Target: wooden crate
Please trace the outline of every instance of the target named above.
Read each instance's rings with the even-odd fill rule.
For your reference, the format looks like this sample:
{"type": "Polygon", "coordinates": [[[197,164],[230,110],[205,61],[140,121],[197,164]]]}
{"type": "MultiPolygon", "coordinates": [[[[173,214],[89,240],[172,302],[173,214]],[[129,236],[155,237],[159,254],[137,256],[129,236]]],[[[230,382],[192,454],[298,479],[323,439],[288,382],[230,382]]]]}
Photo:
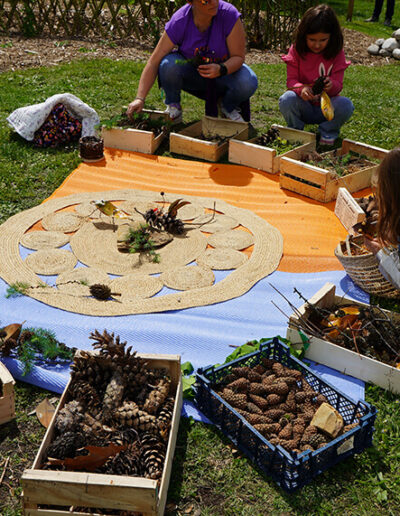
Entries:
{"type": "Polygon", "coordinates": [[[221,144],[199,139],[202,133],[207,137],[212,137],[216,135],[229,138],[235,137],[235,139],[242,140],[248,139],[249,133],[249,126],[247,122],[237,122],[229,120],[205,116],[202,120],[186,128],[178,133],[170,133],[170,152],[189,156],[215,162],[228,152],[229,142],[227,141],[221,144]]]}
{"type": "Polygon", "coordinates": [[[0,378],[2,386],[0,388],[0,425],[6,423],[15,418],[15,397],[14,388],[15,382],[12,376],[4,364],[0,361],[0,378]]]}
{"type": "MultiPolygon", "coordinates": [[[[345,187],[350,192],[354,192],[370,186],[373,174],[377,171],[379,164],[374,164],[357,172],[339,178],[333,179],[330,172],[321,168],[286,157],[281,159],[280,174],[280,187],[293,191],[322,202],[329,202],[337,197],[339,187],[345,187]]],[[[351,150],[375,159],[382,160],[389,151],[361,143],[348,140],[343,140],[339,154],[343,155],[348,153],[351,150]]],[[[335,151],[331,151],[323,155],[331,154],[335,151]]]]}
{"type": "Polygon", "coordinates": [[[146,360],[152,368],[165,368],[169,371],[172,387],[176,389],[176,396],[163,473],[159,487],[157,481],[143,478],[82,472],[50,471],[40,469],[46,451],[53,438],[55,420],[60,409],[64,406],[68,391],[69,383],[65,389],[58,406],[31,469],[25,470],[22,476],[24,516],[88,516],[84,513],[74,511],[74,507],[82,507],[102,509],[101,516],[107,516],[107,509],[141,512],[145,516],[162,516],[164,512],[182,405],[182,388],[180,362],[180,355],[165,355],[137,354],[146,360]],[[50,506],[46,509],[38,507],[41,505],[50,506]]]}
{"type": "Polygon", "coordinates": [[[277,125],[273,125],[270,127],[278,129],[280,137],[291,142],[301,142],[301,145],[278,156],[275,149],[256,144],[257,137],[247,141],[241,141],[234,138],[229,141],[229,161],[233,163],[237,163],[274,174],[278,173],[280,169],[280,158],[287,157],[294,159],[298,159],[302,156],[304,152],[310,152],[315,150],[316,141],[315,134],[277,125]]]}
{"type": "MultiPolygon", "coordinates": [[[[371,358],[362,355],[322,339],[310,336],[310,345],[306,351],[305,357],[335,369],[343,373],[360,379],[366,382],[377,385],[396,394],[400,394],[400,370],[371,358]]],[[[368,305],[340,296],[335,296],[335,285],[327,282],[316,294],[309,299],[309,302],[323,308],[328,308],[334,305],[341,305],[352,304],[367,307],[368,305]]],[[[293,324],[298,321],[299,314],[292,314],[289,320],[289,326],[287,330],[287,337],[295,346],[302,343],[299,333],[293,324]]],[[[310,309],[305,303],[298,310],[306,319],[309,315],[310,309]]],[[[400,315],[395,314],[394,316],[400,319],[400,315]]]]}
{"type": "Polygon", "coordinates": [[[362,222],[366,219],[366,214],[364,211],[346,188],[340,187],[338,190],[338,194],[335,206],[334,212],[348,232],[353,235],[357,233],[352,229],[355,224],[362,222]]]}
{"type": "MultiPolygon", "coordinates": [[[[154,154],[166,136],[164,132],[161,133],[156,137],[153,132],[131,128],[116,127],[109,129],[102,127],[102,136],[104,140],[104,146],[106,147],[124,150],[139,152],[147,154],[154,154]]],[[[143,110],[142,113],[148,113],[151,119],[164,118],[167,122],[169,119],[168,114],[162,111],[143,110]]]]}

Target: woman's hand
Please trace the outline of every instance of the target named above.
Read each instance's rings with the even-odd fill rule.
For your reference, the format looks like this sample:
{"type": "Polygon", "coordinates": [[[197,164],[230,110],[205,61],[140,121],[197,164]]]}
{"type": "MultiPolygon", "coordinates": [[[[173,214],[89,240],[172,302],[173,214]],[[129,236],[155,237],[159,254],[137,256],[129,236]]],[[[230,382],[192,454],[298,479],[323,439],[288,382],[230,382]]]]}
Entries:
{"type": "Polygon", "coordinates": [[[305,101],[311,101],[315,100],[315,96],[312,91],[312,88],[309,86],[304,86],[302,90],[301,91],[300,97],[305,101]]]}
{"type": "Polygon", "coordinates": [[[324,91],[328,92],[331,88],[332,86],[332,82],[330,78],[328,77],[326,77],[324,81],[324,91]]]}
{"type": "Polygon", "coordinates": [[[136,98],[129,104],[126,112],[127,116],[131,119],[134,113],[138,113],[142,111],[144,106],[144,100],[142,99],[136,98]]]}
{"type": "Polygon", "coordinates": [[[199,74],[203,77],[208,79],[212,79],[216,78],[220,76],[220,69],[219,64],[213,63],[210,64],[200,65],[197,67],[199,74]]]}
{"type": "Polygon", "coordinates": [[[375,255],[379,252],[378,251],[382,249],[382,245],[380,243],[377,239],[371,239],[366,236],[364,236],[364,244],[367,249],[375,255]]]}

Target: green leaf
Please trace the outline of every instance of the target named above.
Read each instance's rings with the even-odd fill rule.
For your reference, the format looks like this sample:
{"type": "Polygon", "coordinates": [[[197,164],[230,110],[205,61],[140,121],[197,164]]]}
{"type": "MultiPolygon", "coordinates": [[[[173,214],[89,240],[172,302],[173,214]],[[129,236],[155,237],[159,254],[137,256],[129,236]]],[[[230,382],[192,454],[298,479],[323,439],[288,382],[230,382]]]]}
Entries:
{"type": "Polygon", "coordinates": [[[183,376],[182,379],[183,394],[183,398],[189,400],[193,400],[195,396],[194,393],[192,386],[194,385],[195,381],[195,377],[196,376],[193,375],[189,376],[183,376]]]}
{"type": "Polygon", "coordinates": [[[182,364],[181,365],[181,369],[182,375],[190,375],[195,371],[191,362],[188,361],[182,364]]]}

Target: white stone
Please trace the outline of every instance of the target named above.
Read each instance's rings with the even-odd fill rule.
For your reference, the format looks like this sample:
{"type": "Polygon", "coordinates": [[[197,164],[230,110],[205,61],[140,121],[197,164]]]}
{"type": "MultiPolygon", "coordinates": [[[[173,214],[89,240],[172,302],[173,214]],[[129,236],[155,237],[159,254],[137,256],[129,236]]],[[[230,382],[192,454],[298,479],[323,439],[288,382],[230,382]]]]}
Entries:
{"type": "Polygon", "coordinates": [[[398,49],[393,50],[392,55],[392,57],[398,60],[400,60],[400,48],[396,48],[398,49]]]}
{"type": "Polygon", "coordinates": [[[396,39],[398,41],[400,41],[400,28],[399,28],[393,32],[392,37],[396,39]]]}
{"type": "Polygon", "coordinates": [[[387,39],[386,39],[382,46],[382,49],[391,52],[395,49],[400,47],[399,42],[394,38],[389,38],[387,39]]]}
{"type": "Polygon", "coordinates": [[[378,55],[379,53],[380,47],[376,44],[371,44],[367,49],[368,53],[372,55],[378,55]]]}
{"type": "Polygon", "coordinates": [[[391,56],[391,52],[385,49],[381,48],[379,51],[379,55],[384,57],[391,56]]]}
{"type": "Polygon", "coordinates": [[[376,40],[375,45],[379,45],[377,46],[381,47],[385,40],[384,38],[378,38],[380,39],[376,40]]]}

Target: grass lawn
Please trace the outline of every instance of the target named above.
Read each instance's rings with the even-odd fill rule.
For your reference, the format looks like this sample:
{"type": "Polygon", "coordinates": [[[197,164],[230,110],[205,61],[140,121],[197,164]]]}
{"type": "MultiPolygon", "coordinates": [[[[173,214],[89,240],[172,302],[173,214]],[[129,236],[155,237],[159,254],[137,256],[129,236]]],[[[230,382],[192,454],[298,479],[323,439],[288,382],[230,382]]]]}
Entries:
{"type": "MultiPolygon", "coordinates": [[[[379,409],[376,425],[375,446],[364,453],[333,468],[298,493],[290,495],[285,494],[233,449],[214,427],[186,420],[181,422],[169,493],[169,506],[173,514],[222,515],[267,515],[310,514],[323,515],[332,514],[363,515],[400,514],[400,422],[399,399],[378,388],[369,386],[365,398],[379,409]]],[[[131,62],[99,60],[76,62],[54,68],[44,68],[0,74],[0,223],[13,214],[36,205],[46,198],[80,162],[76,145],[57,150],[35,149],[8,128],[5,119],[15,108],[39,102],[56,93],[67,91],[72,92],[97,110],[103,120],[119,113],[135,96],[137,83],[143,65],[131,62]]],[[[342,136],[390,149],[400,143],[400,91],[398,87],[399,62],[382,67],[370,68],[359,66],[352,67],[346,71],[344,94],[352,98],[356,109],[351,121],[343,127],[342,136]]],[[[0,429],[0,456],[3,460],[10,453],[13,472],[13,485],[0,485],[0,515],[11,516],[21,514],[19,499],[21,489],[18,483],[21,470],[31,464],[44,432],[33,416],[26,416],[46,393],[20,383],[17,390],[18,416],[17,423],[0,429]]],[[[260,86],[252,101],[253,125],[263,131],[273,122],[284,123],[278,108],[278,96],[285,91],[285,65],[260,65],[253,66],[259,78],[260,86]]],[[[183,100],[185,122],[190,123],[203,114],[203,103],[186,95],[183,100]]],[[[162,100],[157,89],[153,87],[147,105],[156,108],[162,108],[162,100]]],[[[159,153],[168,154],[164,146],[159,153]]]]}

